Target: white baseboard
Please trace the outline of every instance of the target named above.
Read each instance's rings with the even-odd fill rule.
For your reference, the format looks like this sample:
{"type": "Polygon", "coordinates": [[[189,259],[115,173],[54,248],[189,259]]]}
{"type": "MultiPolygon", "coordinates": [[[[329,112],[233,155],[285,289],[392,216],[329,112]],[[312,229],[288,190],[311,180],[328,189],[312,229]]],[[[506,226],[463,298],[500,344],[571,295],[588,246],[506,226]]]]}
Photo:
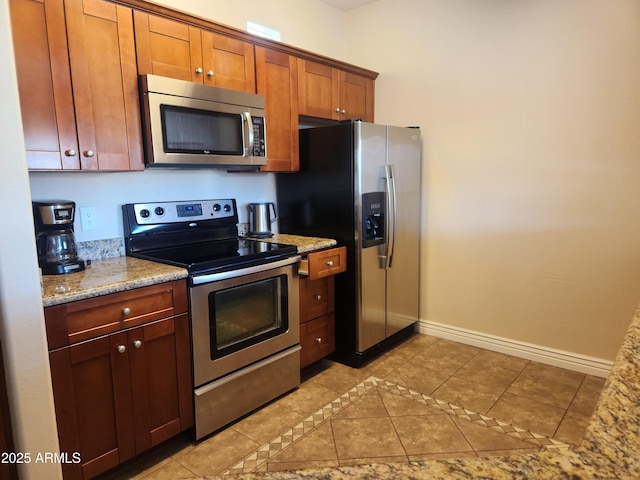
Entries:
{"type": "Polygon", "coordinates": [[[421,320],[416,328],[418,332],[497,352],[506,354],[591,375],[606,378],[610,371],[613,362],[531,344],[437,323],[421,320]]]}

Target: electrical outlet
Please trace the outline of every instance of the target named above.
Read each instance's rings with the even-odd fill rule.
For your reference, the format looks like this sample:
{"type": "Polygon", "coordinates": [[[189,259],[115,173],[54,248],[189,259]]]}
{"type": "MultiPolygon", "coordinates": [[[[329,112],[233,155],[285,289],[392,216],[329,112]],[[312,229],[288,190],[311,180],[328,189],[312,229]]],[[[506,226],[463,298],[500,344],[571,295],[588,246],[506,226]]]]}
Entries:
{"type": "Polygon", "coordinates": [[[236,226],[238,226],[238,233],[240,237],[246,237],[248,234],[248,227],[249,227],[248,223],[240,223],[236,226]]]}
{"type": "Polygon", "coordinates": [[[80,210],[81,226],[83,231],[97,230],[97,218],[96,207],[81,207],[80,210]]]}

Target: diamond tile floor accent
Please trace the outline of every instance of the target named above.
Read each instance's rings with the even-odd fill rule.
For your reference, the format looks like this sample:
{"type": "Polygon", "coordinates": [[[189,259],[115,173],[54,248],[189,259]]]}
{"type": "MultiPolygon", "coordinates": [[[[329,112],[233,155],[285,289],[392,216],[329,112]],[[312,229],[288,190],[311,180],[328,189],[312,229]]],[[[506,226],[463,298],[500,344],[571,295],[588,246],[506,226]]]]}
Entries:
{"type": "Polygon", "coordinates": [[[530,444],[542,450],[563,449],[572,448],[569,444],[546,436],[533,433],[526,430],[465,409],[375,377],[370,377],[327,405],[311,416],[246,457],[227,471],[222,475],[233,475],[252,472],[295,442],[312,431],[350,405],[371,389],[377,387],[386,389],[393,394],[403,396],[461,419],[465,420],[530,444]]]}
{"type": "Polygon", "coordinates": [[[358,370],[326,360],[303,370],[303,382],[299,388],[200,442],[194,443],[186,433],[138,459],[104,476],[103,480],[130,478],[156,480],[309,468],[330,467],[377,462],[387,463],[467,456],[500,455],[572,448],[580,442],[603,385],[604,379],[420,334],[416,335],[358,370]]]}

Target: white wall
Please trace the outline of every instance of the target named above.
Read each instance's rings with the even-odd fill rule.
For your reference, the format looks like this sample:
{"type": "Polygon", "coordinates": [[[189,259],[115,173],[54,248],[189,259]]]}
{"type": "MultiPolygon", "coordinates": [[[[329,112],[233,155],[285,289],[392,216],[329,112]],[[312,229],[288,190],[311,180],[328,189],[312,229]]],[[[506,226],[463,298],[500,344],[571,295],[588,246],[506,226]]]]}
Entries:
{"type": "MultiPolygon", "coordinates": [[[[15,451],[30,454],[33,462],[17,466],[21,479],[62,479],[59,465],[35,463],[37,453],[58,452],[58,446],[50,378],[39,278],[37,270],[37,258],[33,241],[33,222],[30,204],[30,197],[15,70],[3,67],[0,71],[0,90],[4,93],[0,97],[0,142],[4,147],[0,161],[0,201],[5,207],[5,218],[8,222],[0,231],[0,339],[2,346],[11,414],[15,451]]],[[[13,50],[9,35],[10,23],[7,2],[0,2],[0,64],[5,65],[14,65],[13,50]]]]}
{"type": "MultiPolygon", "coordinates": [[[[215,170],[186,170],[158,169],[140,172],[91,173],[31,172],[29,176],[33,200],[45,200],[60,199],[76,201],[77,209],[88,206],[96,207],[97,230],[82,231],[79,215],[75,218],[75,237],[78,242],[114,238],[123,238],[123,231],[121,207],[124,203],[236,198],[240,222],[248,222],[247,204],[253,202],[276,201],[274,174],[256,173],[231,173],[215,170]]],[[[278,227],[274,222],[273,227],[276,232],[278,227]]]]}
{"type": "Polygon", "coordinates": [[[422,320],[612,361],[640,297],[640,33],[640,3],[636,0],[523,0],[519,1],[475,0],[380,0],[348,14],[347,60],[381,72],[376,84],[376,121],[383,123],[422,125],[424,140],[424,212],[422,278],[422,320]]]}

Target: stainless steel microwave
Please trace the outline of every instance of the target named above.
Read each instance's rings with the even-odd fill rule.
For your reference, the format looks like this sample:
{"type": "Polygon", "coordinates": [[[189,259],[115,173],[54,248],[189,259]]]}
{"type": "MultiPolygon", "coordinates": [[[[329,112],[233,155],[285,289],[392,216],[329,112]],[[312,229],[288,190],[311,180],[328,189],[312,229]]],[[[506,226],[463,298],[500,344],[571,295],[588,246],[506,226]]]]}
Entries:
{"type": "Polygon", "coordinates": [[[256,169],[267,163],[267,151],[264,96],[215,87],[148,74],[140,76],[140,87],[146,162],[148,167],[223,167],[229,170],[256,169]]]}

